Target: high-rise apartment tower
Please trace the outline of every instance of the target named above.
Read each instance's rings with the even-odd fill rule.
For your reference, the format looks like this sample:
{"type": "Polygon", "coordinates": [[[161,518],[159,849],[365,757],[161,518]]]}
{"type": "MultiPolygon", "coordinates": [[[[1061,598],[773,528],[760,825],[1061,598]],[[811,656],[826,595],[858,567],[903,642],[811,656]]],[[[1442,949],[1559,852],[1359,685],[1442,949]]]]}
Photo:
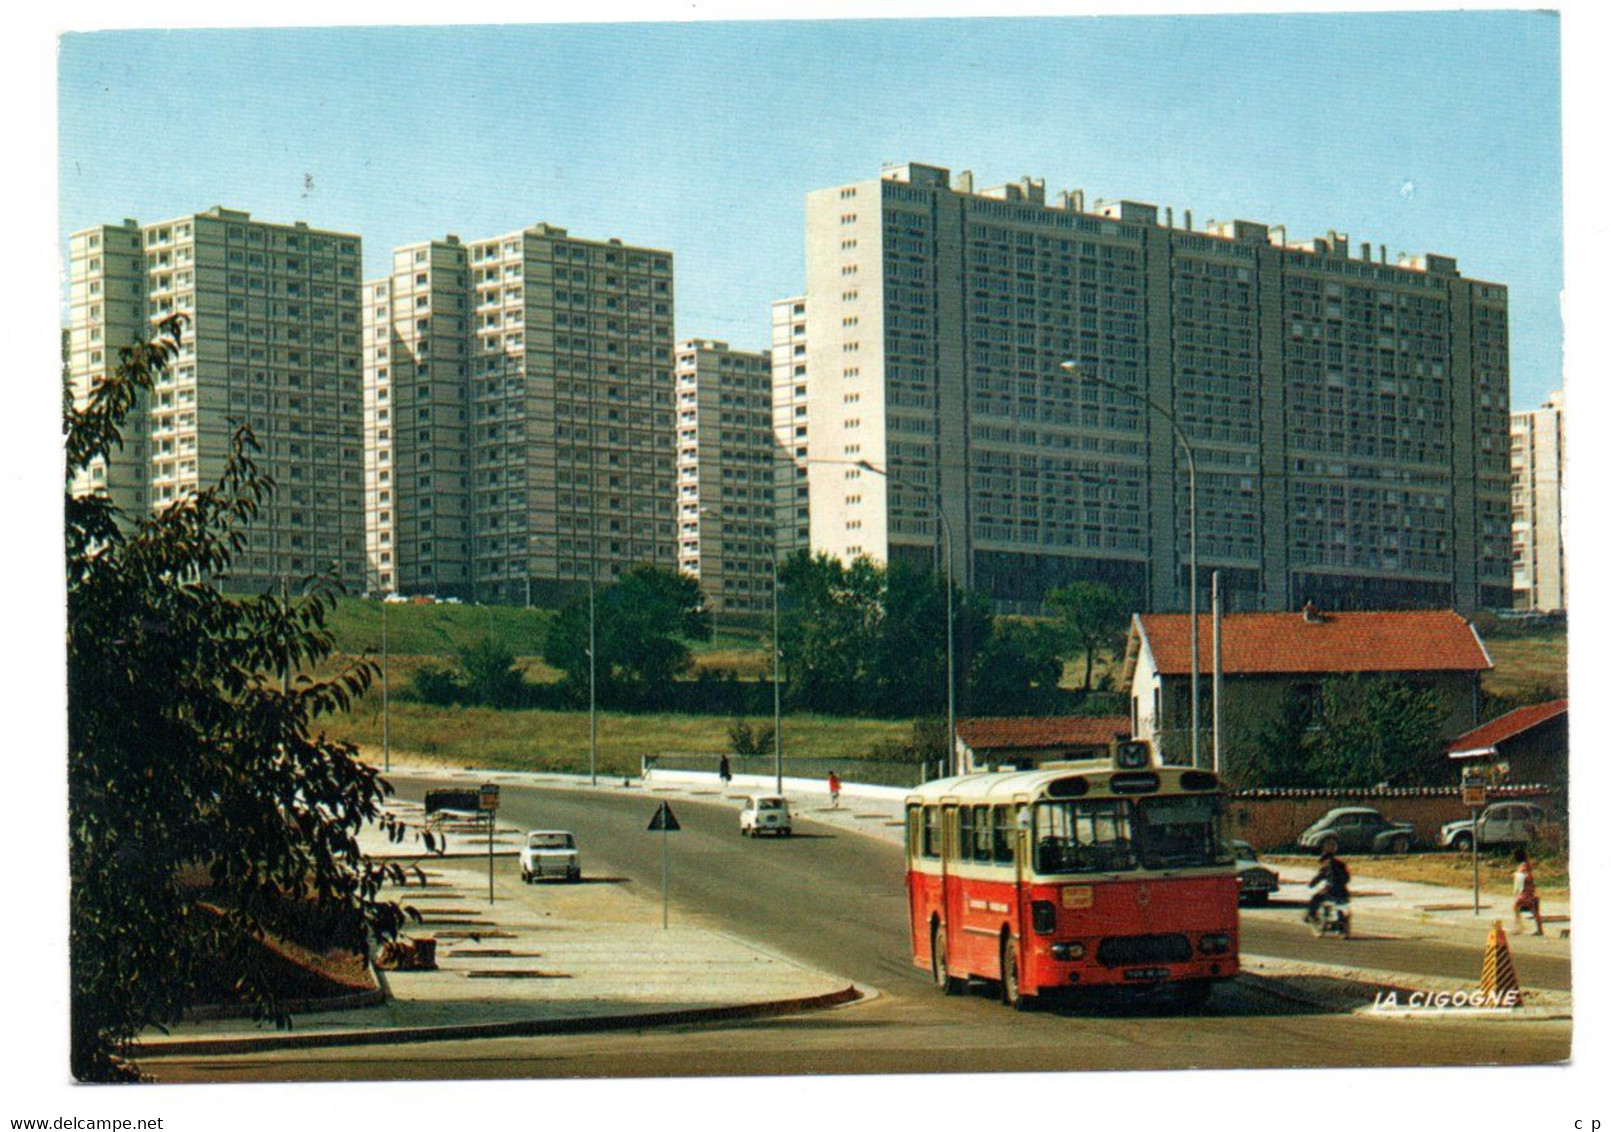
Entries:
{"type": "Polygon", "coordinates": [[[1567,604],[1567,572],[1562,531],[1562,492],[1565,446],[1563,393],[1552,393],[1541,408],[1511,414],[1510,431],[1511,486],[1515,599],[1518,607],[1549,612],[1564,610],[1567,604]]]}
{"type": "Polygon", "coordinates": [[[771,609],[772,559],[775,543],[774,483],[777,465],[772,434],[772,363],[769,353],[734,350],[724,342],[692,338],[678,344],[676,354],[678,453],[677,503],[680,569],[699,579],[711,609],[720,613],[755,614],[771,609]]]}
{"type": "Polygon", "coordinates": [[[365,371],[369,464],[366,503],[370,586],[378,591],[431,592],[510,604],[556,601],[584,586],[590,576],[603,583],[637,562],[675,568],[675,428],[673,420],[673,267],[669,252],[571,237],[564,228],[541,224],[462,245],[453,237],[398,249],[390,278],[370,281],[365,306],[370,342],[365,371]]]}
{"type": "Polygon", "coordinates": [[[131,513],[170,505],[221,476],[237,426],[249,425],[260,448],[252,457],[277,486],[247,530],[247,543],[218,583],[231,592],[259,592],[333,568],[353,592],[364,585],[359,295],[360,241],[356,235],[254,221],[247,212],[217,208],[142,227],[135,221],[87,229],[70,236],[70,377],[80,397],[117,362],[117,351],[174,313],[185,317],[180,354],[129,419],[124,448],[104,467],[91,468],[81,489],[104,487],[131,513]]]}
{"type": "Polygon", "coordinates": [[[807,378],[806,307],[804,296],[775,301],[772,305],[772,414],[777,460],[777,473],[774,493],[776,504],[777,552],[782,557],[810,547],[809,510],[809,407],[807,378]]]}
{"type": "Polygon", "coordinates": [[[1508,334],[1506,288],[1464,278],[1446,255],[1397,259],[1335,233],[1298,244],[1281,229],[1244,221],[1176,226],[1172,211],[1126,200],[1087,208],[1081,191],[1047,201],[1043,182],[1029,180],[975,192],[970,174],[909,163],[873,179],[810,193],[807,205],[807,372],[811,436],[810,521],[812,548],[850,557],[930,556],[939,534],[935,508],[943,507],[955,534],[958,578],[1008,604],[1036,605],[1050,588],[1081,577],[1126,588],[1143,609],[1186,607],[1189,515],[1187,461],[1161,408],[1176,419],[1196,452],[1200,585],[1218,568],[1235,608],[1453,606],[1465,611],[1510,603],[1509,508],[1506,489],[1508,334]],[[1063,371],[1066,359],[1122,392],[1063,371]]]}

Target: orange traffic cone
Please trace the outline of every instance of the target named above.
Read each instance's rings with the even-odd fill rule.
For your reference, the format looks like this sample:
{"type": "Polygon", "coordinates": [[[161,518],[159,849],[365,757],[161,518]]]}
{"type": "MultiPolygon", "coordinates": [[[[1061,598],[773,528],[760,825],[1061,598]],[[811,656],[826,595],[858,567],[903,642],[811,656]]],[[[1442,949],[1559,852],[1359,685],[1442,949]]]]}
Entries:
{"type": "Polygon", "coordinates": [[[1521,1004],[1522,994],[1514,968],[1501,921],[1495,920],[1487,939],[1479,989],[1485,1004],[1499,1006],[1515,1006],[1521,1004]]]}

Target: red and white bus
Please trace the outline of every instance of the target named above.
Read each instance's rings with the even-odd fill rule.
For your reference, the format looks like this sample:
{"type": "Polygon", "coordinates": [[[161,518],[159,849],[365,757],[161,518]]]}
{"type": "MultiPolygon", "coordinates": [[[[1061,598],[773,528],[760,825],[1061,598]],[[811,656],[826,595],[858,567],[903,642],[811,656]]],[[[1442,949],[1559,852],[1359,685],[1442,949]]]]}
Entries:
{"type": "Polygon", "coordinates": [[[906,801],[907,878],[914,959],[948,993],[960,993],[969,977],[999,981],[1004,1002],[1023,1010],[1045,993],[1077,987],[1177,985],[1176,993],[1189,1004],[1205,1002],[1215,982],[1233,977],[1238,971],[1238,896],[1233,849],[1222,827],[1223,791],[1214,773],[1152,765],[1145,744],[1117,744],[1112,758],[1044,766],[1036,770],[972,774],[926,783],[906,801]]]}

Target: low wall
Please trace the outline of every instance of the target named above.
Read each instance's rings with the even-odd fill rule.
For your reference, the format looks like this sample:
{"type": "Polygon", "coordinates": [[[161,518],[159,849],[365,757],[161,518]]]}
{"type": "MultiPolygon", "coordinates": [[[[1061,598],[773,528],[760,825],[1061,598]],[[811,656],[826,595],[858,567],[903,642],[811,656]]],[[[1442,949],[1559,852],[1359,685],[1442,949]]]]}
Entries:
{"type": "MultiPolygon", "coordinates": [[[[1423,791],[1363,790],[1355,792],[1273,791],[1232,794],[1226,801],[1231,836],[1251,843],[1258,851],[1294,847],[1300,833],[1334,807],[1367,806],[1379,811],[1387,820],[1409,822],[1414,826],[1414,845],[1418,848],[1437,848],[1440,827],[1447,822],[1469,818],[1470,812],[1455,789],[1431,788],[1423,791]]],[[[1490,795],[1493,802],[1512,798],[1530,800],[1551,808],[1551,791],[1541,788],[1518,788],[1490,795]]]]}

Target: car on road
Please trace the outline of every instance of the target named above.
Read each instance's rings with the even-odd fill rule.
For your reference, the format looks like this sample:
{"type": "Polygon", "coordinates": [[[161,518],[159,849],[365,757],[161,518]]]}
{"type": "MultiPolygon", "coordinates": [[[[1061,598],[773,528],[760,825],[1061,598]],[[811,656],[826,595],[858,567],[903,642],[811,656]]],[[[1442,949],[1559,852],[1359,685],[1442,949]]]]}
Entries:
{"type": "Polygon", "coordinates": [[[1271,895],[1278,891],[1279,879],[1275,871],[1260,863],[1253,847],[1247,841],[1237,840],[1233,842],[1237,872],[1239,903],[1250,905],[1262,905],[1267,903],[1271,895]]]}
{"type": "Polygon", "coordinates": [[[579,853],[573,834],[567,831],[555,830],[532,830],[527,833],[519,858],[522,881],[529,883],[546,878],[556,878],[574,882],[581,878],[581,870],[579,853]]]}
{"type": "Polygon", "coordinates": [[[786,836],[792,835],[792,817],[787,800],[780,795],[754,795],[747,797],[744,807],[740,814],[739,825],[741,835],[755,837],[763,833],[786,836]]]}
{"type": "MultiPolygon", "coordinates": [[[[1538,805],[1522,802],[1490,804],[1478,817],[1476,826],[1478,845],[1483,848],[1526,844],[1547,819],[1545,811],[1538,805]]],[[[1445,823],[1441,828],[1439,841],[1442,846],[1459,851],[1469,852],[1473,846],[1472,820],[1468,818],[1445,823]]]]}
{"type": "Polygon", "coordinates": [[[1408,852],[1414,840],[1414,827],[1408,823],[1390,821],[1374,809],[1367,807],[1339,807],[1331,810],[1301,833],[1298,839],[1299,847],[1319,852],[1351,852],[1377,854],[1388,853],[1402,854],[1408,852]]]}

